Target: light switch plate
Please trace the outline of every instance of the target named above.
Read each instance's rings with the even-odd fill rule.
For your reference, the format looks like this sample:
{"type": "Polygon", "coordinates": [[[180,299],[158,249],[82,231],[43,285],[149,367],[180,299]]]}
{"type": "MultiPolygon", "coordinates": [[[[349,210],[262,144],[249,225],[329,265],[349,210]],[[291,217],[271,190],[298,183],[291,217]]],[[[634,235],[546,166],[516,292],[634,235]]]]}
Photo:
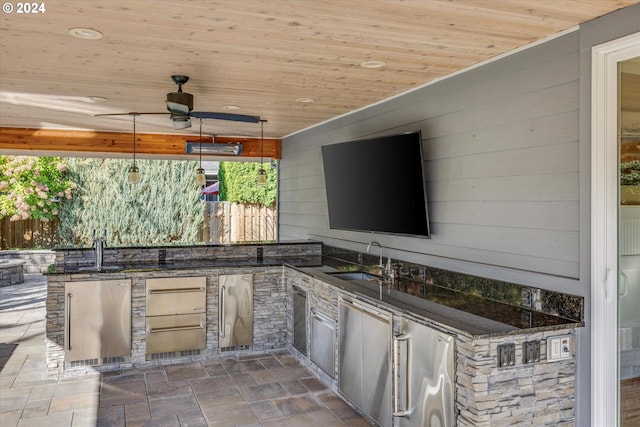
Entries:
{"type": "Polygon", "coordinates": [[[573,339],[572,335],[564,335],[560,336],[551,337],[547,338],[547,361],[553,361],[562,360],[571,358],[573,355],[572,349],[573,347],[573,339]]]}

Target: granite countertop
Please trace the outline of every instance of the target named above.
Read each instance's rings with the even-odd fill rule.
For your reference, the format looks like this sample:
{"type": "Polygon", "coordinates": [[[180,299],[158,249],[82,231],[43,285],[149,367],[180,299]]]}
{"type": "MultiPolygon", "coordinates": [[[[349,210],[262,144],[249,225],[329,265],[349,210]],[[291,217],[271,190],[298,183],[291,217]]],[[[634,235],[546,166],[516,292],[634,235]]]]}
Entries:
{"type": "Polygon", "coordinates": [[[344,280],[333,276],[334,269],[330,267],[303,266],[296,268],[302,272],[337,287],[342,290],[365,297],[366,301],[382,308],[400,311],[406,314],[419,316],[428,321],[432,321],[465,335],[475,338],[521,334],[528,331],[533,332],[573,328],[583,326],[580,322],[501,303],[436,286],[429,286],[426,297],[418,297],[392,288],[388,285],[384,286],[381,295],[379,285],[374,282],[369,284],[360,280],[344,280]]]}
{"type": "Polygon", "coordinates": [[[284,256],[282,257],[265,257],[260,261],[254,258],[239,258],[235,259],[231,258],[209,260],[205,259],[175,262],[166,262],[119,264],[107,264],[103,266],[102,270],[97,271],[93,265],[73,266],[66,266],[62,269],[46,273],[47,275],[66,274],[76,274],[99,273],[103,274],[137,272],[165,270],[188,270],[208,268],[239,267],[259,267],[280,266],[287,264],[298,267],[311,266],[317,266],[321,264],[321,256],[302,256],[298,257],[284,256]]]}

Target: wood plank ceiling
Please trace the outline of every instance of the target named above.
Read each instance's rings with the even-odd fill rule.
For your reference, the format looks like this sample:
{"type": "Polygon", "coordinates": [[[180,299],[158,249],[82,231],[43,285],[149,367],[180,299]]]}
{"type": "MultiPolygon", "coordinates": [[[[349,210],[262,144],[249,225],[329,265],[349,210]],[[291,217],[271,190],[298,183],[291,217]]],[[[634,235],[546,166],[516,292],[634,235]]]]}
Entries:
{"type": "MultiPolygon", "coordinates": [[[[169,76],[176,73],[191,76],[183,90],[194,95],[194,110],[258,115],[267,120],[264,136],[276,139],[395,95],[610,12],[639,2],[635,0],[382,0],[233,0],[223,1],[125,0],[79,1],[47,0],[41,13],[1,13],[0,18],[0,129],[0,150],[29,150],[33,129],[77,129],[100,132],[131,132],[131,116],[95,117],[98,113],[165,111],[165,94],[177,90],[169,76]],[[96,40],[79,39],[68,34],[71,28],[97,29],[103,37],[96,40]],[[4,128],[24,128],[22,146],[4,128]],[[380,68],[364,68],[361,63],[378,60],[387,64],[380,68]]],[[[203,130],[206,134],[249,137],[259,137],[260,125],[204,119],[203,130]]],[[[174,131],[167,116],[137,116],[137,130],[142,133],[198,135],[198,123],[186,130],[174,131]]],[[[49,141],[51,149],[65,151],[63,138],[49,141]]],[[[100,144],[88,144],[89,151],[100,150],[100,144]]],[[[121,152],[129,152],[124,142],[121,152]]]]}

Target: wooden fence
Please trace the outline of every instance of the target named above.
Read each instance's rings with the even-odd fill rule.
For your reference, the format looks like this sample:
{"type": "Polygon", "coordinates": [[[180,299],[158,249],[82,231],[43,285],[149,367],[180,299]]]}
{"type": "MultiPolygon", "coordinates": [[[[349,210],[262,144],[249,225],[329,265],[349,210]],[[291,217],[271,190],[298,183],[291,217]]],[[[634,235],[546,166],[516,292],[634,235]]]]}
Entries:
{"type": "Polygon", "coordinates": [[[209,243],[247,242],[254,241],[275,240],[277,232],[277,217],[275,208],[254,204],[240,204],[228,202],[206,202],[204,218],[201,237],[201,241],[209,243]]]}
{"type": "Polygon", "coordinates": [[[59,222],[58,218],[50,222],[45,222],[37,220],[28,220],[10,221],[8,217],[0,219],[0,250],[17,249],[36,249],[43,248],[48,249],[54,247],[58,242],[57,231],[59,222]]]}

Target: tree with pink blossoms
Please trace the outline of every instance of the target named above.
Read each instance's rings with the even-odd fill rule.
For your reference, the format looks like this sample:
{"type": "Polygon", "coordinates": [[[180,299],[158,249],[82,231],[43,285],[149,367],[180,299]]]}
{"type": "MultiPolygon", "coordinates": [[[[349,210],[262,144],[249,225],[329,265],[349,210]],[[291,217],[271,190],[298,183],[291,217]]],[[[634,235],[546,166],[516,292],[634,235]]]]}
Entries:
{"type": "Polygon", "coordinates": [[[69,180],[66,172],[68,168],[61,157],[0,156],[0,218],[9,217],[11,221],[34,219],[44,221],[53,220],[58,214],[58,205],[63,201],[72,198],[76,184],[69,180]]]}

